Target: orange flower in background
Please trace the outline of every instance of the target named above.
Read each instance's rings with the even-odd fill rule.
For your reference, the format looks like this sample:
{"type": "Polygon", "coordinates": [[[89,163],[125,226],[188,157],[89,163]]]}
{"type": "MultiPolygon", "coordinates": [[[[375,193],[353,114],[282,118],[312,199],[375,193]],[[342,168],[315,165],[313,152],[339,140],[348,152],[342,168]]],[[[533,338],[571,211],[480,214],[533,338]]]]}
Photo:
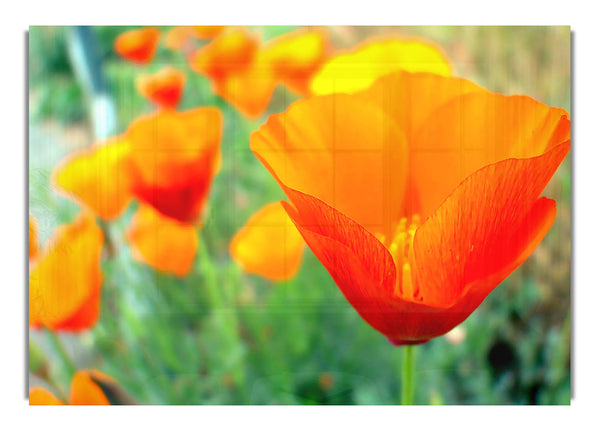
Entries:
{"type": "Polygon", "coordinates": [[[214,38],[225,29],[225,26],[177,26],[169,30],[165,36],[165,45],[174,50],[181,50],[191,38],[199,39],[201,40],[214,38]]]}
{"type": "Polygon", "coordinates": [[[266,58],[273,69],[274,75],[278,79],[292,91],[301,95],[309,94],[310,81],[332,50],[326,33],[320,29],[303,28],[269,40],[264,48],[266,58]]]}
{"type": "Polygon", "coordinates": [[[168,66],[151,75],[143,75],[138,78],[137,83],[137,87],[140,94],[155,103],[158,107],[165,108],[175,108],[179,102],[186,79],[184,74],[177,69],[168,66]]]}
{"type": "Polygon", "coordinates": [[[236,234],[230,244],[230,253],[233,258],[245,271],[261,275],[272,280],[286,280],[292,278],[297,272],[301,262],[304,245],[303,239],[283,208],[280,202],[274,202],[266,205],[256,212],[236,234]]]}
{"type": "Polygon", "coordinates": [[[56,396],[46,389],[41,387],[32,387],[29,392],[29,405],[63,405],[64,403],[59,400],[56,396]]]}
{"type": "Polygon", "coordinates": [[[187,28],[191,35],[198,39],[211,39],[215,37],[221,33],[225,28],[225,26],[191,26],[187,28]]]}
{"type": "Polygon", "coordinates": [[[37,223],[34,217],[29,213],[29,234],[28,239],[29,237],[28,245],[29,243],[28,249],[29,259],[35,258],[39,252],[39,243],[38,230],[37,223]]]}
{"type": "Polygon", "coordinates": [[[277,81],[268,62],[262,53],[258,53],[251,63],[246,69],[234,72],[230,74],[225,78],[214,81],[214,90],[216,94],[220,96],[241,112],[244,115],[250,118],[256,118],[263,114],[268,107],[277,84],[277,81]]]}
{"type": "Polygon", "coordinates": [[[441,48],[429,41],[414,39],[404,39],[393,35],[391,36],[370,38],[355,47],[337,53],[326,61],[321,69],[315,74],[311,83],[311,93],[317,95],[322,95],[340,92],[349,93],[366,89],[379,78],[396,71],[419,72],[428,72],[447,76],[451,75],[452,66],[441,48]]]}
{"type": "Polygon", "coordinates": [[[103,235],[92,214],[82,213],[72,223],[58,227],[53,235],[30,268],[29,281],[29,327],[43,326],[55,330],[82,330],[92,327],[97,321],[99,314],[102,277],[100,270],[100,259],[103,243],[103,235]]]}
{"type": "Polygon", "coordinates": [[[159,31],[155,28],[142,28],[142,29],[126,31],[117,37],[114,44],[115,51],[124,58],[137,63],[144,64],[149,62],[153,57],[157,47],[160,36],[159,31]]]}
{"type": "Polygon", "coordinates": [[[131,183],[128,171],[127,159],[129,154],[129,145],[122,135],[96,144],[89,148],[75,152],[67,156],[54,170],[52,176],[52,183],[58,191],[62,191],[70,198],[90,209],[101,218],[108,219],[113,219],[122,214],[131,200],[131,183]]]}
{"type": "Polygon", "coordinates": [[[183,49],[186,45],[190,38],[190,33],[188,28],[183,26],[177,26],[167,31],[164,37],[164,42],[166,47],[175,50],[179,50],[183,49]]]}
{"type": "Polygon", "coordinates": [[[126,134],[130,146],[129,167],[133,194],[140,200],[149,204],[166,216],[188,223],[195,222],[201,214],[207,198],[213,178],[219,170],[221,161],[220,144],[222,133],[222,114],[217,108],[201,107],[182,112],[166,110],[140,117],[131,124],[126,134]]]}
{"type": "MultiPolygon", "coordinates": [[[[116,380],[109,376],[96,370],[83,370],[75,373],[72,380],[68,401],[68,405],[99,405],[122,404],[133,404],[134,402],[122,389],[118,384],[116,380]]],[[[41,387],[32,387],[29,392],[29,405],[63,405],[65,404],[49,391],[41,387]]]]}
{"type": "Polygon", "coordinates": [[[196,51],[190,58],[190,65],[194,71],[205,75],[214,80],[224,79],[228,74],[245,69],[251,64],[255,54],[258,50],[260,41],[256,36],[250,33],[247,29],[240,27],[230,28],[223,32],[208,44],[196,51]]]}
{"type": "Polygon", "coordinates": [[[467,318],[493,289],[531,254],[553,224],[556,212],[555,201],[539,196],[570,148],[570,121],[567,111],[548,107],[528,97],[494,94],[465,80],[426,73],[398,72],[379,79],[372,87],[359,93],[313,97],[294,103],[285,113],[274,115],[251,136],[251,149],[280,184],[291,202],[283,205],[311,249],[327,269],[342,292],[364,320],[395,344],[418,344],[445,333],[467,318]]]}
{"type": "Polygon", "coordinates": [[[127,234],[127,238],[131,245],[133,255],[136,260],[143,262],[163,272],[170,272],[182,277],[186,275],[192,267],[196,254],[198,243],[197,233],[195,227],[189,224],[180,222],[174,219],[164,216],[149,206],[142,204],[133,217],[127,234]]]}
{"type": "Polygon", "coordinates": [[[196,51],[190,58],[190,64],[193,70],[210,78],[212,82],[214,92],[230,103],[243,114],[251,118],[255,118],[261,115],[267,108],[277,83],[271,67],[260,47],[260,39],[243,28],[231,28],[222,32],[210,43],[196,51]]]}

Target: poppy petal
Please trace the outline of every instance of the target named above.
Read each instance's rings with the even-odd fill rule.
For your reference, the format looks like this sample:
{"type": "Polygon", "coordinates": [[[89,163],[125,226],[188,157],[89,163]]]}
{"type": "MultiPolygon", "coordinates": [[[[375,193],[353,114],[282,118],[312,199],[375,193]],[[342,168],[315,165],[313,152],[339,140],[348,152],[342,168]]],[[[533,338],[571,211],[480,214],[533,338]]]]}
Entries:
{"type": "Polygon", "coordinates": [[[206,26],[190,26],[189,31],[191,35],[198,39],[211,39],[215,37],[221,33],[225,28],[225,26],[208,25],[206,26]]]}
{"type": "Polygon", "coordinates": [[[326,57],[332,49],[328,42],[327,34],[319,29],[302,28],[302,29],[288,33],[270,40],[265,45],[264,50],[267,60],[273,69],[276,78],[280,80],[292,91],[301,95],[307,95],[310,91],[309,87],[311,78],[321,66],[326,57]]]}
{"type": "Polygon", "coordinates": [[[213,79],[222,79],[229,73],[245,69],[251,62],[259,46],[258,38],[249,32],[244,28],[230,28],[220,34],[208,44],[197,50],[190,58],[190,65],[194,71],[205,75],[213,79]]]}
{"type": "Polygon", "coordinates": [[[316,197],[352,219],[373,233],[390,234],[403,206],[407,175],[408,149],[403,135],[388,116],[378,106],[367,103],[362,99],[342,94],[336,94],[302,100],[291,105],[287,112],[270,116],[267,122],[251,135],[251,149],[280,184],[316,197]]]}
{"type": "Polygon", "coordinates": [[[164,110],[158,113],[140,118],[130,125],[127,135],[131,144],[130,169],[133,193],[139,199],[153,206],[164,215],[186,222],[192,222],[201,214],[213,179],[220,167],[221,156],[220,145],[222,130],[222,116],[218,108],[202,107],[183,112],[164,110]]]}
{"type": "Polygon", "coordinates": [[[566,112],[561,109],[548,107],[526,96],[507,96],[486,92],[474,92],[451,99],[448,103],[433,111],[410,141],[410,168],[411,182],[415,188],[414,192],[421,206],[419,213],[425,217],[435,210],[460,182],[479,168],[510,158],[528,158],[540,155],[549,148],[570,138],[570,121],[566,112]]]}
{"type": "Polygon", "coordinates": [[[114,46],[117,53],[126,59],[141,64],[148,63],[154,55],[160,36],[159,30],[152,28],[142,28],[144,29],[132,30],[123,33],[116,38],[114,46]]]}
{"type": "Polygon", "coordinates": [[[64,405],[56,396],[46,389],[41,387],[32,387],[29,392],[29,405],[64,405]]]}
{"type": "Polygon", "coordinates": [[[248,65],[242,69],[230,71],[222,77],[214,79],[214,91],[237,109],[244,115],[250,118],[256,118],[263,114],[267,108],[270,102],[277,83],[275,77],[269,64],[261,53],[258,53],[248,65]]]}
{"type": "Polygon", "coordinates": [[[430,72],[445,76],[450,75],[452,70],[450,63],[440,48],[428,41],[412,39],[403,39],[393,36],[382,38],[375,38],[369,39],[356,47],[336,55],[328,60],[314,77],[311,84],[312,93],[320,95],[340,92],[351,93],[366,89],[372,85],[376,79],[395,71],[402,70],[410,72],[430,72]]]}
{"type": "MultiPolygon", "coordinates": [[[[517,259],[517,242],[511,248],[505,241],[521,224],[523,219],[531,210],[542,191],[570,149],[570,140],[556,146],[540,156],[526,159],[509,159],[482,168],[463,181],[442,204],[417,230],[414,239],[414,252],[417,268],[416,272],[421,292],[427,303],[442,306],[454,303],[463,292],[464,286],[482,275],[480,267],[484,262],[512,260],[517,259]]],[[[485,266],[493,269],[494,262],[485,266]]],[[[531,228],[538,229],[537,225],[531,228]]]]}
{"type": "Polygon", "coordinates": [[[419,73],[413,73],[402,71],[397,71],[377,79],[369,88],[357,93],[358,96],[363,97],[380,106],[397,124],[402,129],[411,145],[415,134],[419,128],[431,115],[436,110],[451,100],[461,95],[478,92],[490,93],[483,88],[466,79],[423,72],[419,73]]]}
{"type": "Polygon", "coordinates": [[[185,81],[185,75],[180,71],[172,67],[168,66],[152,75],[143,75],[138,78],[137,85],[138,90],[142,95],[150,100],[160,107],[165,108],[175,108],[179,102],[185,81]]]}
{"type": "Polygon", "coordinates": [[[131,245],[133,255],[136,260],[143,262],[161,271],[173,273],[181,277],[185,276],[191,269],[195,259],[198,243],[197,233],[194,226],[164,216],[148,205],[141,205],[132,218],[130,227],[127,233],[127,238],[131,245]]]}
{"type": "Polygon", "coordinates": [[[68,156],[56,167],[52,175],[52,183],[59,190],[65,191],[69,197],[93,210],[100,218],[111,219],[118,217],[127,207],[132,197],[131,192],[131,183],[126,165],[129,152],[129,144],[121,137],[117,137],[84,150],[78,151],[68,156]]]}
{"type": "Polygon", "coordinates": [[[102,277],[100,270],[100,258],[103,242],[103,235],[92,215],[81,213],[73,223],[59,227],[39,256],[30,272],[29,281],[29,326],[45,326],[51,329],[63,329],[62,325],[66,323],[69,330],[80,330],[92,326],[97,319],[98,314],[97,310],[90,310],[90,303],[99,304],[94,299],[101,287],[102,277]],[[81,315],[80,310],[86,310],[87,318],[81,315]]]}
{"type": "Polygon", "coordinates": [[[87,371],[80,371],[75,374],[71,383],[69,399],[69,405],[108,405],[110,404],[106,396],[102,390],[90,377],[87,371]]]}
{"type": "Polygon", "coordinates": [[[295,206],[282,202],[285,208],[309,247],[328,271],[346,298],[366,322],[395,342],[403,344],[423,342],[422,333],[425,324],[430,315],[439,314],[437,329],[449,325],[447,331],[460,321],[453,324],[449,318],[457,314],[446,309],[409,301],[394,296],[396,273],[395,264],[389,252],[376,238],[354,221],[315,198],[297,191],[286,190],[295,206]]]}
{"type": "Polygon", "coordinates": [[[37,223],[34,217],[29,213],[29,232],[28,239],[29,237],[28,245],[29,243],[28,249],[29,259],[35,258],[39,251],[39,243],[38,230],[37,223]]]}
{"type": "Polygon", "coordinates": [[[233,258],[245,271],[261,275],[272,280],[286,280],[292,278],[297,272],[300,265],[304,248],[304,241],[296,228],[279,202],[264,205],[259,211],[252,215],[245,225],[237,232],[230,244],[230,253],[233,258]]]}

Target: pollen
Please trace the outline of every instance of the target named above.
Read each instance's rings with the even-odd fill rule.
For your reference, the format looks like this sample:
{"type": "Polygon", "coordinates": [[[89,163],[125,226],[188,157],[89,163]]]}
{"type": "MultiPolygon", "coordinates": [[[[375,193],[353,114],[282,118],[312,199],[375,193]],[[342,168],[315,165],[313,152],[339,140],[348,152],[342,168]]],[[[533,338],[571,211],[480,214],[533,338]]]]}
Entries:
{"type": "Polygon", "coordinates": [[[402,218],[398,223],[391,242],[388,247],[396,266],[396,283],[394,287],[394,296],[407,300],[414,301],[422,301],[422,297],[419,292],[418,287],[414,285],[411,270],[414,265],[413,242],[415,233],[421,221],[419,215],[413,215],[409,223],[406,217],[402,218]]]}

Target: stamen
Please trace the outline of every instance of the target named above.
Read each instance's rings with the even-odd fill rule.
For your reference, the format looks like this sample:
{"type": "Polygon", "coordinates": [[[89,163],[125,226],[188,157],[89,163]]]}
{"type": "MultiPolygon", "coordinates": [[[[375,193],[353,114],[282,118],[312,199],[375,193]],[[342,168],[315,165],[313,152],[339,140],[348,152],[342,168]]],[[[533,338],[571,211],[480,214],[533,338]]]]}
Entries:
{"type": "Polygon", "coordinates": [[[420,222],[420,216],[416,214],[411,217],[411,223],[409,226],[407,218],[403,218],[399,221],[393,236],[393,239],[388,248],[394,260],[396,267],[397,279],[394,289],[394,295],[408,300],[418,300],[422,301],[422,297],[417,286],[413,285],[411,269],[411,262],[413,239],[420,222]]]}

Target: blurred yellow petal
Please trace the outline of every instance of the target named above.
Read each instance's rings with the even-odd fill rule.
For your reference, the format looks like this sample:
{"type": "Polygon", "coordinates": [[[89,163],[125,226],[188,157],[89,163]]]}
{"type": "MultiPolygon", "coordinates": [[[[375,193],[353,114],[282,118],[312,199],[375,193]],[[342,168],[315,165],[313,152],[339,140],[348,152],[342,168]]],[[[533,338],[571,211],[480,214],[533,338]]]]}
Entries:
{"type": "Polygon", "coordinates": [[[100,387],[90,378],[89,371],[79,371],[74,376],[71,385],[69,399],[69,405],[108,405],[110,404],[106,396],[100,387]]]}
{"type": "Polygon", "coordinates": [[[233,238],[230,245],[230,253],[233,258],[245,271],[258,274],[273,280],[284,280],[292,278],[298,271],[301,261],[304,245],[303,239],[283,208],[280,202],[268,204],[255,213],[233,238]]]}
{"type": "Polygon", "coordinates": [[[351,93],[368,88],[376,79],[392,72],[401,70],[409,72],[429,72],[449,77],[452,71],[452,67],[442,50],[431,42],[414,39],[403,39],[393,36],[389,36],[385,38],[371,38],[354,48],[340,53],[330,58],[312,80],[311,87],[313,94],[328,94],[340,92],[351,93]]]}
{"type": "Polygon", "coordinates": [[[51,329],[72,330],[81,330],[93,326],[98,318],[100,305],[99,301],[102,278],[100,270],[100,259],[103,242],[103,235],[92,214],[82,213],[70,224],[59,226],[45,248],[39,255],[30,271],[29,280],[29,326],[45,326],[51,329]]]}
{"type": "Polygon", "coordinates": [[[302,28],[302,29],[288,33],[270,40],[265,45],[264,49],[265,55],[273,70],[275,76],[292,91],[298,94],[305,95],[309,93],[309,85],[313,75],[321,66],[323,62],[332,49],[329,44],[327,34],[319,28],[302,28]]]}
{"type": "Polygon", "coordinates": [[[52,181],[56,187],[66,192],[67,196],[88,207],[96,213],[100,218],[112,219],[118,216],[125,210],[131,199],[131,183],[127,166],[127,158],[129,154],[129,144],[121,137],[117,137],[95,145],[88,149],[78,151],[70,155],[57,166],[53,172],[52,181]]]}
{"type": "Polygon", "coordinates": [[[29,245],[28,249],[29,253],[29,259],[35,258],[39,251],[39,244],[38,229],[36,221],[34,217],[29,213],[29,245]]]}
{"type": "Polygon", "coordinates": [[[186,275],[192,267],[197,251],[198,241],[196,229],[193,225],[181,222],[163,215],[148,205],[141,205],[133,217],[127,235],[135,259],[155,268],[160,271],[173,273],[181,277],[186,275]]]}
{"type": "Polygon", "coordinates": [[[32,387],[29,392],[29,405],[63,405],[63,403],[54,396],[51,392],[44,388],[40,387],[32,387]]]}

